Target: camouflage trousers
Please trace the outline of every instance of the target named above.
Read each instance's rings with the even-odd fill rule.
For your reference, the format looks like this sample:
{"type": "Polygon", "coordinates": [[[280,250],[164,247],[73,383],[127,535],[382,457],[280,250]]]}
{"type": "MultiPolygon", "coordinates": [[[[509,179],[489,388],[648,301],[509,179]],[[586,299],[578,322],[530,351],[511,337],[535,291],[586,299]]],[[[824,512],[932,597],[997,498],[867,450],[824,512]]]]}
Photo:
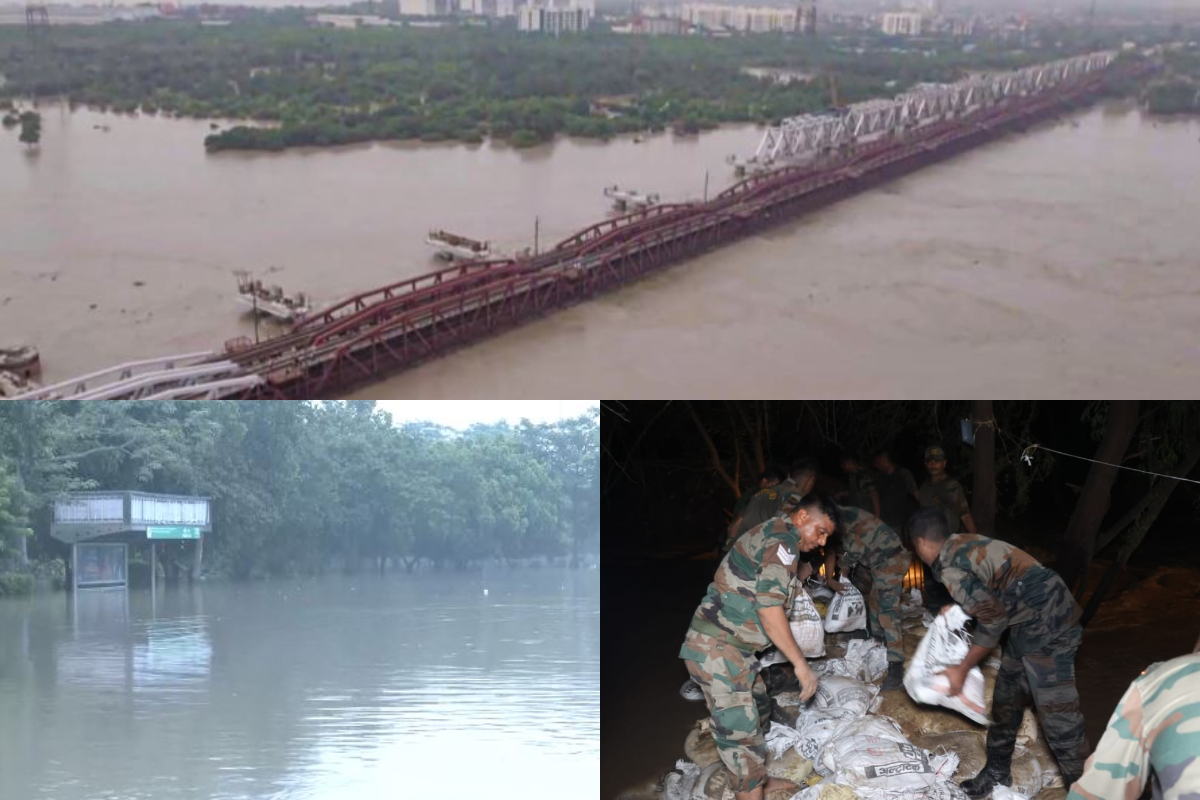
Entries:
{"type": "Polygon", "coordinates": [[[711,729],[722,761],[734,777],[733,789],[737,792],[748,792],[766,781],[766,755],[765,732],[770,726],[770,700],[764,680],[758,672],[760,665],[755,654],[746,652],[724,641],[692,630],[688,632],[680,652],[692,679],[701,687],[711,714],[711,729]]]}
{"type": "Polygon", "coordinates": [[[863,594],[867,603],[869,635],[883,638],[887,648],[889,662],[903,663],[905,659],[899,605],[903,590],[903,579],[908,569],[908,562],[904,560],[879,567],[870,567],[861,562],[854,571],[852,581],[863,594]]]}
{"type": "Polygon", "coordinates": [[[872,582],[871,591],[867,597],[868,619],[872,635],[881,634],[887,647],[888,661],[894,663],[903,663],[905,659],[899,606],[903,590],[903,580],[908,568],[908,563],[890,563],[881,568],[871,569],[872,582]]]}
{"type": "Polygon", "coordinates": [[[986,746],[989,762],[1003,769],[1010,768],[1016,737],[1025,708],[1032,699],[1049,746],[1055,755],[1067,785],[1082,774],[1088,750],[1075,680],[1074,657],[1083,637],[1080,625],[1074,625],[1048,644],[1017,657],[1010,642],[1005,644],[995,686],[992,710],[993,723],[989,729],[986,746]]]}

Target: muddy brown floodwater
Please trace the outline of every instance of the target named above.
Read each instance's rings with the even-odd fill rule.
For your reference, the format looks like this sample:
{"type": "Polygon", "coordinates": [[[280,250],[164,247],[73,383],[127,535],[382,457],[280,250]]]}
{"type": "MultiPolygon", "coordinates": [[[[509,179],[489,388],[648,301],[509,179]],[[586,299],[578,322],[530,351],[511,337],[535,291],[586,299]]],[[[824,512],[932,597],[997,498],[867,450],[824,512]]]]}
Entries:
{"type": "MultiPolygon", "coordinates": [[[[1126,105],[1110,103],[998,142],[599,298],[368,387],[360,397],[707,396],[795,392],[800,386],[791,369],[799,345],[822,380],[803,383],[805,396],[1194,396],[1200,383],[1200,229],[1194,218],[1200,195],[1200,120],[1153,121],[1126,105]]],[[[0,343],[38,344],[49,381],[135,358],[213,348],[254,328],[234,303],[233,269],[250,269],[288,289],[331,300],[433,269],[423,239],[429,227],[442,227],[513,248],[531,244],[536,216],[543,247],[605,216],[607,183],[660,192],[666,201],[701,197],[707,170],[711,194],[731,183],[725,155],[753,152],[761,132],[736,126],[687,140],[664,134],[637,145],[630,138],[605,144],[567,140],[520,153],[501,145],[376,144],[330,150],[206,156],[201,145],[208,123],[150,117],[115,116],[48,105],[40,153],[26,154],[10,131],[0,141],[0,285],[0,343]]]]}

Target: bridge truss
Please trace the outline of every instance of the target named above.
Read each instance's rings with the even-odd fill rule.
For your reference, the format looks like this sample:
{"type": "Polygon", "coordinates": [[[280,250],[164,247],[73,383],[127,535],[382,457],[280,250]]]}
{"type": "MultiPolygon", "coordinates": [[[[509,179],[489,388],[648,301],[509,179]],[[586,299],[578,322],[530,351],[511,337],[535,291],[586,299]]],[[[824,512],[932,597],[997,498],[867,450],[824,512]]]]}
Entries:
{"type": "Polygon", "coordinates": [[[861,141],[887,135],[897,135],[930,122],[958,117],[1011,98],[1030,96],[1110,66],[1116,56],[1116,52],[1104,51],[1070,58],[1009,72],[979,74],[952,84],[921,84],[891,100],[871,100],[850,106],[842,114],[804,115],[787,119],[766,131],[752,160],[760,164],[808,160],[820,154],[848,147],[861,141]]]}

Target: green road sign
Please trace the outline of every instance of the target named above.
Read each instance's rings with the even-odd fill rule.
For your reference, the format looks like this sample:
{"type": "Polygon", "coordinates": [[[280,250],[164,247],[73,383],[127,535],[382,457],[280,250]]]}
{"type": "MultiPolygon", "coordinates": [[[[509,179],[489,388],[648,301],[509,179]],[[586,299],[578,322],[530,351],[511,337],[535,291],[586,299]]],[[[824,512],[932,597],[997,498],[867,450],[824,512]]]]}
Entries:
{"type": "Polygon", "coordinates": [[[147,539],[196,539],[200,538],[200,529],[196,527],[170,526],[147,526],[147,539]]]}

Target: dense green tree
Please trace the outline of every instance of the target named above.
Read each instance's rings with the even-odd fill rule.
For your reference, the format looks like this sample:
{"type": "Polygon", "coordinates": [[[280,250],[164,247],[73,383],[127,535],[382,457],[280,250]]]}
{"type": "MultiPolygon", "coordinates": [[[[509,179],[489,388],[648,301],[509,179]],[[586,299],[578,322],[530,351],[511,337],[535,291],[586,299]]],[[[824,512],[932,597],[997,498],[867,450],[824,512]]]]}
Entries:
{"type": "MultiPolygon", "coordinates": [[[[47,536],[47,524],[34,524],[59,492],[80,489],[130,489],[211,497],[214,529],[204,544],[204,560],[211,570],[242,578],[401,564],[412,570],[421,558],[438,565],[464,565],[493,558],[568,557],[575,559],[598,556],[598,413],[549,425],[481,425],[463,433],[428,424],[394,425],[389,415],[367,402],[84,403],[65,401],[2,404],[0,410],[0,558],[18,566],[29,528],[38,529],[34,557],[45,560],[62,554],[62,547],[47,536]]],[[[159,553],[169,576],[188,568],[186,546],[165,542],[159,553]]]]}

